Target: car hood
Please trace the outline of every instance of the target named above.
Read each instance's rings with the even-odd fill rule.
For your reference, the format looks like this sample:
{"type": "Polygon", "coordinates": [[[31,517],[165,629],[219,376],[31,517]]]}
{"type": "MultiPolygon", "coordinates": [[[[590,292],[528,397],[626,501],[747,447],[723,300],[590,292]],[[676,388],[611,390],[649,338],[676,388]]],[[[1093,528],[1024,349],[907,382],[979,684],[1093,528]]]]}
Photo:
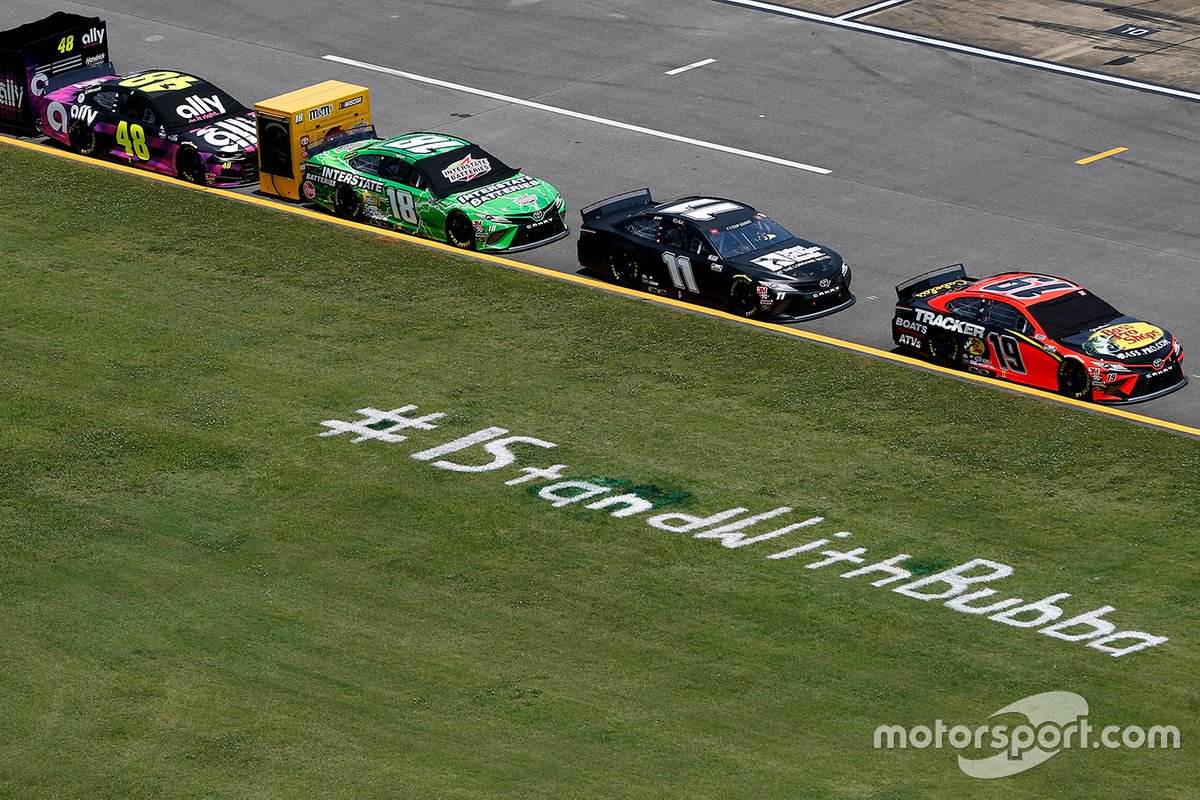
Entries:
{"type": "Polygon", "coordinates": [[[1061,343],[1065,348],[1090,357],[1127,364],[1151,364],[1171,354],[1174,338],[1169,332],[1155,325],[1130,317],[1120,317],[1095,328],[1065,338],[1061,343]]]}
{"type": "Polygon", "coordinates": [[[535,177],[519,173],[514,176],[502,181],[449,197],[447,201],[463,207],[471,211],[497,216],[529,215],[544,211],[555,203],[559,196],[555,187],[535,177]]]}
{"type": "Polygon", "coordinates": [[[257,151],[256,117],[252,110],[242,114],[231,115],[217,120],[207,120],[185,129],[173,131],[180,141],[192,142],[201,152],[212,153],[222,156],[233,157],[257,151]]]}
{"type": "Polygon", "coordinates": [[[746,253],[728,261],[732,263],[750,268],[756,268],[775,273],[785,280],[803,281],[831,277],[839,273],[843,265],[843,258],[832,250],[805,240],[792,238],[773,248],[746,253]]]}

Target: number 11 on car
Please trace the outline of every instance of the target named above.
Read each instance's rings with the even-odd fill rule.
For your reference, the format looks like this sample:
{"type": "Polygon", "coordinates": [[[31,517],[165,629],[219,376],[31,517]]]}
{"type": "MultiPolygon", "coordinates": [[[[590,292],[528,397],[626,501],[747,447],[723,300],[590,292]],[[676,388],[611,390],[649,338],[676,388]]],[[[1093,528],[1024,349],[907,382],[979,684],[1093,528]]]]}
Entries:
{"type": "Polygon", "coordinates": [[[670,273],[673,282],[676,288],[694,293],[699,293],[699,289],[695,279],[691,261],[689,257],[668,252],[663,252],[662,258],[670,273]]]}

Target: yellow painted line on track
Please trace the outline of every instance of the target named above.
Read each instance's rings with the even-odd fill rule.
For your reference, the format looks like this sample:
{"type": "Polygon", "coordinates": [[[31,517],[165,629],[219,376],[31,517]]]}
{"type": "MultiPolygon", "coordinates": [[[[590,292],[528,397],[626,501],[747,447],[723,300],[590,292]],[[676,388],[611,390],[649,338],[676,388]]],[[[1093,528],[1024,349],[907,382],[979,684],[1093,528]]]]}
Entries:
{"type": "Polygon", "coordinates": [[[1127,151],[1130,148],[1124,147],[1118,147],[1075,161],[1076,165],[1086,165],[1105,158],[1127,151]]]}
{"type": "Polygon", "coordinates": [[[586,286],[656,304],[678,308],[715,318],[727,320],[901,364],[1037,398],[1158,428],[1200,437],[1200,429],[1111,407],[1075,400],[1035,389],[930,363],[910,356],[779,324],[746,318],[672,298],[653,295],[579,275],[515,261],[487,253],[468,252],[439,242],[423,239],[365,224],[343,220],[326,213],[279,201],[186,183],[174,178],[132,167],[82,156],[45,145],[0,135],[0,142],[24,149],[161,182],[180,188],[206,193],[347,228],[355,229],[429,249],[440,250],[459,256],[492,263],[529,273],[586,286]]]}

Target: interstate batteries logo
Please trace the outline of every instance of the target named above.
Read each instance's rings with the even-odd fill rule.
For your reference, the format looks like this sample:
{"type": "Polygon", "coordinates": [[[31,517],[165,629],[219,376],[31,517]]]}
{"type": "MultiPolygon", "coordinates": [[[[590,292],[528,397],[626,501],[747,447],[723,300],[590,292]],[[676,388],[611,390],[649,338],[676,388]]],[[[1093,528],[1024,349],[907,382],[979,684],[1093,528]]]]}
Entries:
{"type": "Polygon", "coordinates": [[[1118,354],[1144,347],[1160,340],[1163,336],[1162,329],[1144,322],[1134,322],[1107,327],[1093,333],[1083,345],[1084,351],[1093,356],[1102,356],[1118,354]]]}
{"type": "Polygon", "coordinates": [[[990,715],[988,723],[973,727],[963,724],[949,725],[939,718],[932,726],[920,725],[907,728],[899,725],[880,725],[874,732],[874,749],[941,749],[947,746],[972,752],[972,756],[958,755],[957,762],[962,772],[974,778],[989,779],[1008,777],[1031,769],[1049,760],[1064,750],[1119,749],[1180,749],[1179,727],[1158,725],[1150,727],[1111,725],[1100,727],[1090,723],[1088,702],[1081,696],[1073,692],[1051,691],[1023,698],[1004,707],[990,715]]]}
{"type": "Polygon", "coordinates": [[[490,160],[486,158],[475,159],[468,155],[466,157],[442,170],[441,174],[448,182],[466,182],[486,174],[491,171],[490,160]]]}

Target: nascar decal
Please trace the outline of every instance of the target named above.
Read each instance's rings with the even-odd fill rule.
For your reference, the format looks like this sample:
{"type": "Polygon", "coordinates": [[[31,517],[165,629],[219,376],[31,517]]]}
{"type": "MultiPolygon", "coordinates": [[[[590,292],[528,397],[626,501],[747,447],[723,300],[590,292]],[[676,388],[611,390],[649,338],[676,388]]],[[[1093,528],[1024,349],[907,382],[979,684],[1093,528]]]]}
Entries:
{"type": "Polygon", "coordinates": [[[538,187],[541,183],[540,179],[532,176],[521,176],[470,192],[462,194],[457,197],[458,201],[476,207],[484,203],[513,192],[524,191],[538,187]]]}
{"type": "Polygon", "coordinates": [[[217,152],[228,153],[239,152],[257,144],[257,133],[254,121],[247,117],[238,117],[233,119],[222,120],[193,131],[195,135],[214,148],[217,152]]]}
{"type": "MultiPolygon", "coordinates": [[[[474,481],[492,480],[514,488],[515,497],[533,498],[565,513],[588,513],[608,519],[636,522],[670,535],[717,543],[724,548],[747,552],[772,563],[803,565],[803,575],[819,569],[855,584],[952,611],[1043,636],[1118,658],[1169,642],[1167,636],[1126,628],[1111,618],[1117,608],[1065,602],[1073,593],[1056,591],[1032,602],[997,589],[1017,571],[1013,566],[985,558],[974,558],[932,573],[918,573],[908,568],[913,556],[888,550],[868,556],[867,546],[849,547],[853,532],[837,529],[824,516],[807,516],[786,505],[753,514],[747,504],[716,511],[689,506],[685,512],[663,508],[693,495],[687,492],[664,493],[655,486],[567,476],[567,463],[538,466],[552,460],[545,451],[559,448],[556,442],[533,436],[511,434],[506,427],[488,426],[447,441],[409,445],[408,457],[428,468],[469,476],[474,481]]],[[[429,436],[448,415],[442,412],[419,413],[417,404],[383,410],[368,405],[355,411],[359,419],[322,421],[320,437],[341,437],[350,444],[388,447],[429,436]]]]}
{"type": "Polygon", "coordinates": [[[970,323],[924,309],[915,309],[914,312],[919,322],[942,328],[949,331],[979,338],[984,338],[985,330],[982,326],[970,323]]]}
{"type": "Polygon", "coordinates": [[[800,265],[829,258],[827,254],[818,246],[797,246],[770,253],[752,260],[754,264],[767,269],[778,272],[787,270],[800,265]]]}
{"type": "Polygon", "coordinates": [[[458,182],[467,182],[483,175],[491,171],[490,159],[486,158],[473,159],[469,154],[461,160],[450,165],[441,171],[442,176],[451,183],[458,182]]]}
{"type": "Polygon", "coordinates": [[[1145,322],[1132,322],[1106,327],[1092,333],[1082,347],[1088,355],[1128,358],[1137,350],[1139,354],[1148,354],[1154,350],[1150,348],[1161,340],[1165,342],[1162,329],[1145,322]]]}

